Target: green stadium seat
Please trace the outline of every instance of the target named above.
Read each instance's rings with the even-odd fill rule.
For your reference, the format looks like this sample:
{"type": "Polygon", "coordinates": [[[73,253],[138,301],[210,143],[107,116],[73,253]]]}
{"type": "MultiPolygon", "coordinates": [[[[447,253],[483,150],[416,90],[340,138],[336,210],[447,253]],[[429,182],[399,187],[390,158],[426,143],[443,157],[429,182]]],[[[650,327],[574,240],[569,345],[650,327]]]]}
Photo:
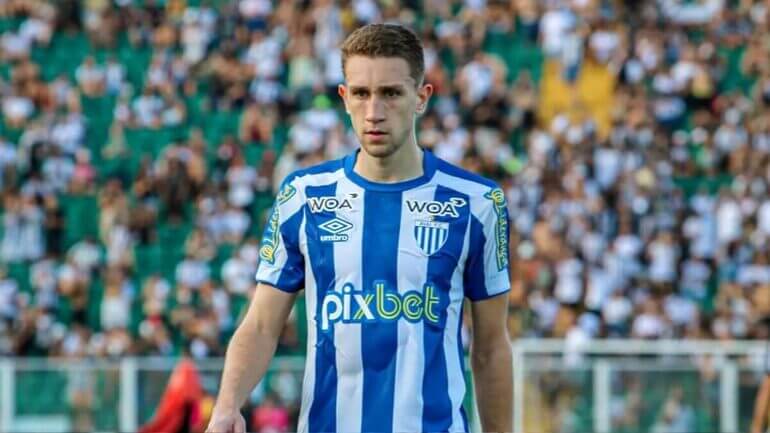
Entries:
{"type": "Polygon", "coordinates": [[[88,303],[86,313],[87,318],[86,319],[89,327],[96,332],[101,331],[101,305],[104,293],[104,282],[99,278],[93,279],[89,288],[89,292],[88,303]]]}
{"type": "Polygon", "coordinates": [[[132,47],[125,41],[125,46],[118,52],[118,57],[121,62],[126,68],[126,77],[128,82],[132,84],[136,92],[141,90],[143,86],[146,72],[149,66],[152,56],[152,52],[150,48],[146,47],[139,49],[132,47]]]}
{"type": "Polygon", "coordinates": [[[184,259],[184,244],[192,229],[192,225],[189,221],[179,224],[174,224],[168,223],[160,224],[158,228],[158,242],[164,249],[161,272],[164,277],[170,281],[175,281],[175,272],[177,264],[184,259]]]}
{"type": "Polygon", "coordinates": [[[21,17],[12,17],[4,16],[0,18],[0,33],[3,33],[11,31],[17,31],[22,22],[23,18],[21,17]]]}
{"type": "Polygon", "coordinates": [[[8,276],[17,282],[20,291],[27,293],[32,293],[32,288],[30,278],[30,265],[27,263],[7,263],[8,276]]]}
{"type": "Polygon", "coordinates": [[[137,279],[142,283],[150,276],[163,271],[163,265],[165,250],[161,244],[155,243],[157,244],[145,245],[137,245],[134,250],[135,258],[135,271],[137,279]]]}
{"type": "Polygon", "coordinates": [[[211,145],[215,145],[220,144],[225,135],[238,136],[238,129],[241,112],[234,110],[229,111],[218,111],[210,113],[206,117],[204,125],[204,135],[206,139],[211,145]]]}
{"type": "Polygon", "coordinates": [[[718,56],[723,59],[726,69],[722,75],[722,81],[718,83],[718,87],[721,92],[731,92],[738,91],[747,94],[751,91],[752,87],[756,81],[756,77],[744,74],[741,66],[746,49],[745,45],[733,48],[723,47],[719,47],[717,51],[718,56]]]}
{"type": "Polygon", "coordinates": [[[68,248],[78,241],[88,236],[98,239],[98,223],[99,209],[97,197],[93,194],[85,195],[64,195],[60,201],[65,220],[65,247],[68,248]]]}
{"type": "Polygon", "coordinates": [[[20,138],[24,132],[24,128],[13,128],[0,119],[0,136],[12,143],[18,144],[20,138]]]}
{"type": "Polygon", "coordinates": [[[210,263],[212,272],[211,276],[214,281],[222,281],[221,274],[222,267],[225,261],[232,257],[235,252],[236,254],[237,247],[233,245],[229,244],[223,244],[218,247],[216,256],[214,258],[210,263]]]}

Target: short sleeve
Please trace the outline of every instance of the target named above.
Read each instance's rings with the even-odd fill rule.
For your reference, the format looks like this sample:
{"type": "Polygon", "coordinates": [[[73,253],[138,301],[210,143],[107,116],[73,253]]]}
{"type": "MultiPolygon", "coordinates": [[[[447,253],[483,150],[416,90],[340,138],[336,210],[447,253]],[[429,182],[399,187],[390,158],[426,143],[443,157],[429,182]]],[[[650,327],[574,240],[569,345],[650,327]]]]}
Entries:
{"type": "Polygon", "coordinates": [[[468,255],[464,275],[465,295],[472,301],[483,300],[506,292],[510,289],[509,266],[509,243],[510,223],[504,193],[500,188],[493,188],[484,194],[476,212],[471,212],[468,255]]]}
{"type": "Polygon", "coordinates": [[[259,255],[260,259],[256,277],[256,281],[272,285],[281,290],[292,293],[299,291],[304,285],[304,258],[300,250],[300,232],[303,220],[303,201],[296,181],[285,181],[278,194],[266,224],[260,246],[259,255]]]}

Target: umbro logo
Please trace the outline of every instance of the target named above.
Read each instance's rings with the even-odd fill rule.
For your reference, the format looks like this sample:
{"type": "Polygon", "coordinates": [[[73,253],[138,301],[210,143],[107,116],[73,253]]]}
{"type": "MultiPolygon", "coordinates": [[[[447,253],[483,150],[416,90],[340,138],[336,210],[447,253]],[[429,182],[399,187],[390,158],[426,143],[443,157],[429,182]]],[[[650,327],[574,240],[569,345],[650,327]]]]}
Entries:
{"type": "Polygon", "coordinates": [[[345,233],[349,231],[354,227],[353,224],[341,218],[337,217],[319,225],[318,228],[327,233],[320,236],[319,240],[323,242],[337,242],[349,240],[349,235],[345,233]]]}

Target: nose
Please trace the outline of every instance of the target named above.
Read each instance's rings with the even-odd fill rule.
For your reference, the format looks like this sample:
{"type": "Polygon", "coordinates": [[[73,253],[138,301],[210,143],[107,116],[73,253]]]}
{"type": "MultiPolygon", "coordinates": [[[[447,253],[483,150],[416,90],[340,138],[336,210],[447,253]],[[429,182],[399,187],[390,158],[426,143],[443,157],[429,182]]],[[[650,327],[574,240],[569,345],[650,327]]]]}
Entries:
{"type": "Polygon", "coordinates": [[[377,124],[385,120],[385,103],[381,99],[376,96],[373,96],[367,101],[366,106],[366,113],[365,120],[369,123],[377,124]]]}

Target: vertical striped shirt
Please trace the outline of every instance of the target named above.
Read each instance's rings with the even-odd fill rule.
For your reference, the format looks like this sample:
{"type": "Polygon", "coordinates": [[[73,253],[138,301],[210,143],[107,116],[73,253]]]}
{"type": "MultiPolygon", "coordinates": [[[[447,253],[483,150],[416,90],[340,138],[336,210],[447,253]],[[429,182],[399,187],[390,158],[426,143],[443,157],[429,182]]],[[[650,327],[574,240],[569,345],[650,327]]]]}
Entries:
{"type": "Polygon", "coordinates": [[[508,254],[509,221],[503,192],[491,181],[451,165],[426,151],[423,160],[423,174],[417,179],[387,184],[368,181],[353,171],[356,154],[293,173],[283,183],[262,238],[257,279],[289,293],[305,289],[308,318],[308,349],[298,430],[302,432],[467,432],[469,426],[462,405],[466,391],[460,333],[464,298],[479,301],[509,291],[508,254]]]}

